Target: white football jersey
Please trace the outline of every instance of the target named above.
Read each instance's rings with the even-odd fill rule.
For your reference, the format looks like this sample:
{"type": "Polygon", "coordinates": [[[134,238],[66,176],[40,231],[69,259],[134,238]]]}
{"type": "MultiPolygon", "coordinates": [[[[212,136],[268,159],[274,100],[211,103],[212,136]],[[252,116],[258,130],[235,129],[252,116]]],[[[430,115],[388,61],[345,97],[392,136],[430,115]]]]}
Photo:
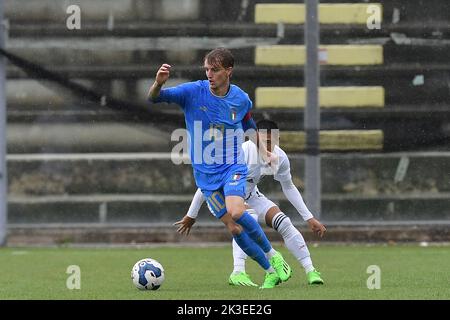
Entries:
{"type": "Polygon", "coordinates": [[[290,165],[289,160],[285,152],[280,147],[276,145],[273,152],[278,157],[274,164],[270,165],[264,161],[258,153],[258,147],[252,141],[248,140],[242,146],[248,170],[246,189],[246,200],[264,176],[272,175],[275,180],[280,181],[284,181],[291,180],[290,165]]]}

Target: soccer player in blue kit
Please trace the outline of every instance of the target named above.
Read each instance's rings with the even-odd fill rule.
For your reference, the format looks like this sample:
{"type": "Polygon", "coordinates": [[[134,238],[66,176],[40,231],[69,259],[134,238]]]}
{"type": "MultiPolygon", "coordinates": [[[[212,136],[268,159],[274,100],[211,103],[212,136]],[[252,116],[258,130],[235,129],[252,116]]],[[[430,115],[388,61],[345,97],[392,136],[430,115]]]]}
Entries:
{"type": "Polygon", "coordinates": [[[148,99],[154,103],[161,102],[175,103],[181,106],[185,116],[186,127],[189,133],[190,156],[193,168],[193,172],[197,187],[201,189],[210,210],[214,216],[222,221],[237,243],[245,253],[257,262],[266,272],[264,282],[261,288],[271,288],[283,281],[287,281],[291,277],[292,271],[279,252],[273,249],[261,227],[246,211],[244,202],[247,170],[247,166],[243,157],[242,145],[244,138],[244,130],[252,129],[256,130],[256,126],[250,112],[252,103],[247,94],[237,86],[229,83],[234,65],[234,57],[228,49],[222,48],[217,48],[207,53],[204,59],[204,68],[208,79],[185,83],[172,88],[162,89],[163,84],[169,79],[171,65],[163,64],[157,72],[155,80],[148,93],[148,99]]]}

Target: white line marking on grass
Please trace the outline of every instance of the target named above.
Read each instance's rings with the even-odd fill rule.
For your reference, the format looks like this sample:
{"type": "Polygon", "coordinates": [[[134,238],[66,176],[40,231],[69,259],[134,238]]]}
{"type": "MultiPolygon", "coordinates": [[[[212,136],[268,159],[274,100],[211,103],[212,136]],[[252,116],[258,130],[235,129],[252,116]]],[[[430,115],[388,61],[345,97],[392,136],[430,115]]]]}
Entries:
{"type": "Polygon", "coordinates": [[[12,250],[11,255],[25,255],[29,253],[28,251],[13,251],[12,250]]]}

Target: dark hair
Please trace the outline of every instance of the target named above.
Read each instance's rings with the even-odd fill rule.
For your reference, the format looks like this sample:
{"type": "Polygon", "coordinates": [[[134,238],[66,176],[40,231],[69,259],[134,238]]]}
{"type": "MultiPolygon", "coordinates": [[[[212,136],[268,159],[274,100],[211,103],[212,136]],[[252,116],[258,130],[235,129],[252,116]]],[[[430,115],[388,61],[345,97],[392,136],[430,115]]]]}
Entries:
{"type": "Polygon", "coordinates": [[[258,129],[264,129],[269,131],[271,130],[278,129],[278,127],[276,123],[274,121],[265,119],[257,122],[256,125],[258,129]]]}
{"type": "Polygon", "coordinates": [[[210,64],[214,66],[220,66],[224,68],[234,67],[234,58],[232,54],[228,49],[221,47],[218,48],[214,49],[206,54],[204,60],[205,60],[210,64]]]}

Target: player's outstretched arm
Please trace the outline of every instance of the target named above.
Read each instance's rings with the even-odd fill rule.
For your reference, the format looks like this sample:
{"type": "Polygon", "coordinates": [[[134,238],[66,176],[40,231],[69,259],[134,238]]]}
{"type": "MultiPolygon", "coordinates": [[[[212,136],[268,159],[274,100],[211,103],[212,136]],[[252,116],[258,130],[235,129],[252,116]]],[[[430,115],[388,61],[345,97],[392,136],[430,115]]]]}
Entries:
{"type": "Polygon", "coordinates": [[[312,214],[307,207],[299,191],[292,181],[292,179],[280,182],[283,192],[292,205],[293,205],[302,217],[308,224],[313,233],[318,235],[322,238],[326,230],[325,226],[321,222],[314,218],[312,214]]]}
{"type": "Polygon", "coordinates": [[[155,79],[155,81],[151,87],[150,88],[147,97],[148,100],[153,100],[158,98],[162,87],[164,84],[168,79],[170,75],[170,71],[171,65],[167,64],[163,64],[158,70],[155,79]]]}
{"type": "Polygon", "coordinates": [[[198,215],[198,213],[205,199],[201,190],[198,188],[191,202],[190,206],[186,215],[194,219],[196,219],[198,215]]]}
{"type": "Polygon", "coordinates": [[[178,233],[188,235],[190,231],[190,230],[195,222],[198,215],[198,213],[204,201],[204,197],[203,194],[200,189],[197,189],[197,190],[193,198],[187,214],[183,217],[183,219],[174,223],[174,225],[179,227],[177,230],[178,233]]]}
{"type": "Polygon", "coordinates": [[[283,181],[280,181],[281,186],[284,194],[289,201],[295,208],[302,217],[304,221],[308,221],[309,219],[313,218],[313,214],[309,210],[306,205],[299,191],[291,179],[283,181]]]}

